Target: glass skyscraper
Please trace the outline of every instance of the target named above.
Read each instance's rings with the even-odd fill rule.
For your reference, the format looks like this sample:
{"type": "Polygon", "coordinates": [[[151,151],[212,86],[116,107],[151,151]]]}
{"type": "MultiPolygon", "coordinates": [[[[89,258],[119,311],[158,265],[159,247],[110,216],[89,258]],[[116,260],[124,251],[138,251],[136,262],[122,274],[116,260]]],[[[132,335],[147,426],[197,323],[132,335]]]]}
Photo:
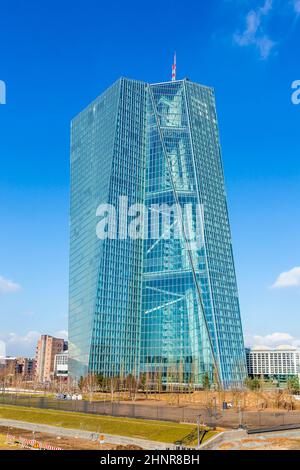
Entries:
{"type": "Polygon", "coordinates": [[[159,380],[164,384],[192,383],[199,387],[208,379],[227,387],[240,385],[246,376],[246,364],[224,183],[214,94],[213,89],[190,82],[186,79],[153,85],[121,78],[73,120],[71,136],[71,216],[69,334],[70,374],[77,378],[89,372],[112,376],[147,373],[151,381],[159,380]],[[117,215],[112,223],[108,224],[106,238],[97,237],[98,208],[102,203],[113,207],[117,215]],[[132,205],[145,208],[139,233],[130,237],[122,222],[133,217],[132,205]],[[175,209],[179,207],[188,208],[188,215],[175,209]],[[195,233],[194,242],[190,241],[190,233],[195,233]],[[167,231],[162,220],[168,220],[167,231]]]}

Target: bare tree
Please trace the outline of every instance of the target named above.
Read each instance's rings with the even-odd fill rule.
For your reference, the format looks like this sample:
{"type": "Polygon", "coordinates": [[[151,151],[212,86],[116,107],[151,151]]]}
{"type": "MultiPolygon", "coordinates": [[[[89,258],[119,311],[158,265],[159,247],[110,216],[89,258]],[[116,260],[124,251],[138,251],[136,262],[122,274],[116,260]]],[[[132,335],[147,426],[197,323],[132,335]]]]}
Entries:
{"type": "Polygon", "coordinates": [[[89,373],[85,379],[84,383],[84,387],[87,392],[89,397],[89,401],[92,402],[93,400],[94,394],[95,392],[98,388],[98,382],[97,378],[95,374],[89,373]]]}

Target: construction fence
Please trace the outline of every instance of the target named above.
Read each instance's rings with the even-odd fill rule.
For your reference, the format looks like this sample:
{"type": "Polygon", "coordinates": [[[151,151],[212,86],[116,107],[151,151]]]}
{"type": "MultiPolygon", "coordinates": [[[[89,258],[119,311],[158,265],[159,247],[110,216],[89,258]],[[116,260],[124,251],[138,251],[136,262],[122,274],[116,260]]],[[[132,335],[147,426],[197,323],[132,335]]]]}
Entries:
{"type": "Polygon", "coordinates": [[[277,426],[282,426],[292,424],[300,426],[300,411],[291,411],[279,410],[275,412],[266,410],[256,411],[246,411],[235,409],[226,409],[199,407],[195,405],[185,405],[181,406],[171,405],[161,402],[150,404],[145,404],[137,402],[88,401],[84,400],[61,400],[47,397],[25,396],[14,394],[0,393],[0,404],[12,405],[73,412],[123,417],[190,423],[198,423],[203,424],[213,427],[236,428],[240,426],[251,428],[257,428],[277,426]]]}

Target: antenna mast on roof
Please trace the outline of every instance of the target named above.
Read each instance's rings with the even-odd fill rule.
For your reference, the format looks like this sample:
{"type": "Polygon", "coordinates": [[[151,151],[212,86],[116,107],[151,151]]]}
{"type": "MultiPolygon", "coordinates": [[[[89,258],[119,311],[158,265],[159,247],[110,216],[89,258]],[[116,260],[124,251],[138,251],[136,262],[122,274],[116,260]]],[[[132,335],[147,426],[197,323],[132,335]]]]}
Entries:
{"type": "Polygon", "coordinates": [[[172,67],[172,81],[176,81],[176,51],[174,54],[174,59],[172,67]]]}

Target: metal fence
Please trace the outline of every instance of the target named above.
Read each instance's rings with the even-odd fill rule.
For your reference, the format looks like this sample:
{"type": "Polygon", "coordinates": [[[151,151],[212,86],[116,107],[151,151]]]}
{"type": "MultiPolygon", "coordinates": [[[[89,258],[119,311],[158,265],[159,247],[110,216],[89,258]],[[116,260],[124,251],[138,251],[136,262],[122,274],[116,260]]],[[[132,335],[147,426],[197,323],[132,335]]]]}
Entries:
{"type": "Polygon", "coordinates": [[[250,428],[257,428],[286,425],[291,424],[299,424],[300,429],[300,411],[283,411],[273,412],[265,410],[259,411],[253,411],[221,410],[217,408],[208,408],[189,405],[180,406],[168,405],[164,403],[154,404],[150,404],[103,401],[93,401],[95,402],[72,400],[62,400],[46,397],[24,396],[19,396],[15,394],[10,395],[2,393],[0,396],[0,404],[14,405],[44,409],[48,409],[120,417],[136,418],[176,422],[197,423],[198,418],[201,422],[212,427],[218,426],[228,428],[236,428],[241,425],[250,428]]]}

